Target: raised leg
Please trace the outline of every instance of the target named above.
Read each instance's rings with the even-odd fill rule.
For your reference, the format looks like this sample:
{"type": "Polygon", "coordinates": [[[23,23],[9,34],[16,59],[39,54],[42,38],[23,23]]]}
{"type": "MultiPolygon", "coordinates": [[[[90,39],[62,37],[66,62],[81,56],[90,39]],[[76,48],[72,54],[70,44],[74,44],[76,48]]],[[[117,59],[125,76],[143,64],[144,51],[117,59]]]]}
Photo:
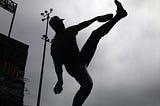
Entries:
{"type": "Polygon", "coordinates": [[[117,14],[110,20],[101,26],[97,29],[93,31],[91,35],[83,47],[80,53],[80,58],[83,63],[84,61],[84,63],[86,66],[86,68],[89,64],[96,50],[99,40],[108,33],[111,29],[118,21],[127,16],[127,12],[125,11],[123,7],[119,1],[115,0],[115,3],[117,7],[117,14]]]}

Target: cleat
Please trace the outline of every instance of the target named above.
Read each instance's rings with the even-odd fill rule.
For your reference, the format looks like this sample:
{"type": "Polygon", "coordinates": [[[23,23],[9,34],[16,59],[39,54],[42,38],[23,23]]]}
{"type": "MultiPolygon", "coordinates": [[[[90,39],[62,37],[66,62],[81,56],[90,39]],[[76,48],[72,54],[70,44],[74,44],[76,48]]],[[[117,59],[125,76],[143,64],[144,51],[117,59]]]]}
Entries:
{"type": "Polygon", "coordinates": [[[115,0],[115,3],[117,7],[117,11],[116,11],[118,16],[120,16],[122,18],[127,16],[127,12],[126,11],[123,7],[121,3],[117,0],[115,0]]]}

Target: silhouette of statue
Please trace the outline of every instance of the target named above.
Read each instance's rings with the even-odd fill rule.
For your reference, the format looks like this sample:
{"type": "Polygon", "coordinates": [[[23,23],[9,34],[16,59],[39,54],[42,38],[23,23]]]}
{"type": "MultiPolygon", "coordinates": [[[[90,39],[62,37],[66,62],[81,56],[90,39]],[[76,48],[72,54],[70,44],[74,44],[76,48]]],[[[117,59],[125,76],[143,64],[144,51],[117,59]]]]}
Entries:
{"type": "Polygon", "coordinates": [[[87,21],[85,21],[77,25],[76,25],[66,28],[65,27],[63,23],[63,19],[62,19],[57,16],[52,17],[49,22],[50,25],[56,33],[54,37],[54,39],[52,39],[51,52],[51,56],[52,56],[58,81],[57,82],[54,88],[55,95],[56,94],[60,94],[63,89],[63,81],[62,74],[63,70],[62,69],[62,65],[64,65],[66,69],[69,74],[70,75],[75,78],[76,81],[80,84],[80,88],[74,97],[72,106],[82,106],[82,105],[90,93],[92,88],[93,84],[92,80],[87,70],[87,68],[94,54],[99,41],[103,36],[105,36],[118,21],[127,16],[127,13],[119,1],[115,0],[115,3],[117,7],[116,15],[113,18],[113,14],[108,14],[96,17],[87,21]],[[81,30],[96,21],[101,22],[105,22],[104,24],[97,29],[92,32],[89,38],[84,45],[80,51],[78,48],[76,40],[76,36],[80,30],[81,30]]]}

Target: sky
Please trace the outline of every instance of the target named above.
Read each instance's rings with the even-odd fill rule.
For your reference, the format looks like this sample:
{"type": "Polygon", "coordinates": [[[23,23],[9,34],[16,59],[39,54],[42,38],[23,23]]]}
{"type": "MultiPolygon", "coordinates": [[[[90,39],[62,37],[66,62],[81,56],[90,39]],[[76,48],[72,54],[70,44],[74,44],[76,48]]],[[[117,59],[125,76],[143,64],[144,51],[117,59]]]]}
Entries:
{"type": "MultiPolygon", "coordinates": [[[[116,24],[108,34],[101,40],[91,63],[88,68],[90,74],[94,83],[92,91],[83,106],[160,106],[160,45],[160,36],[159,38],[160,30],[160,0],[121,0],[124,7],[128,11],[128,16],[116,24]]],[[[47,23],[41,21],[42,17],[40,13],[51,8],[53,8],[52,16],[58,15],[60,17],[65,19],[64,22],[66,27],[77,24],[88,19],[90,19],[98,15],[103,15],[108,13],[112,13],[115,15],[116,11],[116,7],[113,0],[38,0],[16,0],[12,0],[18,4],[18,6],[11,35],[11,37],[29,45],[28,57],[25,72],[25,78],[28,79],[25,86],[28,91],[24,93],[24,104],[31,106],[36,106],[40,73],[44,41],[41,38],[45,31],[45,24],[47,23]]],[[[43,80],[41,99],[41,106],[71,106],[73,97],[78,90],[79,86],[75,80],[67,74],[63,66],[64,72],[63,74],[64,78],[64,89],[61,95],[55,95],[53,92],[53,88],[57,80],[54,70],[54,66],[50,54],[50,45],[48,42],[47,47],[43,80]]],[[[7,35],[12,17],[12,14],[1,8],[0,9],[0,33],[7,35]]],[[[81,49],[83,45],[93,30],[103,24],[96,22],[79,33],[77,37],[78,46],[81,49]]],[[[52,39],[55,33],[50,27],[48,37],[52,39]]]]}

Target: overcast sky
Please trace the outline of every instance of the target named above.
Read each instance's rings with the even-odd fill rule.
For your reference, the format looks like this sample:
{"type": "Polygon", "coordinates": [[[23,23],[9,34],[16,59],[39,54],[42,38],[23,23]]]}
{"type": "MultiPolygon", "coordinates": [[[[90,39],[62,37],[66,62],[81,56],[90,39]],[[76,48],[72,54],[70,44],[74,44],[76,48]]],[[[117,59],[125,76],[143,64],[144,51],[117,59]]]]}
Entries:
{"type": "MultiPolygon", "coordinates": [[[[95,55],[88,69],[93,79],[94,85],[93,89],[89,97],[83,106],[160,106],[160,35],[160,0],[121,0],[125,9],[126,9],[129,15],[124,19],[117,23],[107,36],[102,39],[99,44],[95,55]]],[[[40,13],[51,8],[53,8],[52,16],[57,15],[65,19],[66,26],[77,24],[82,21],[92,18],[98,15],[102,15],[107,13],[111,13],[115,14],[116,10],[116,7],[113,0],[38,0],[13,0],[18,3],[17,11],[14,23],[11,37],[29,45],[29,50],[25,73],[25,78],[30,79],[26,83],[26,87],[30,92],[25,93],[24,102],[27,105],[32,106],[36,106],[39,80],[42,56],[43,48],[43,40],[41,40],[41,35],[43,35],[45,31],[45,22],[41,21],[40,13]]],[[[55,75],[54,68],[50,54],[50,44],[48,44],[47,49],[44,73],[42,93],[41,102],[41,106],[71,106],[73,97],[79,87],[75,80],[72,78],[64,71],[64,91],[59,95],[54,95],[52,90],[57,80],[55,75]]],[[[0,32],[7,35],[12,17],[12,14],[0,8],[0,32]]],[[[100,25],[97,22],[79,33],[77,38],[79,47],[80,49],[89,36],[91,32],[100,25]]],[[[55,34],[53,30],[49,27],[49,38],[51,39],[55,34]]]]}

